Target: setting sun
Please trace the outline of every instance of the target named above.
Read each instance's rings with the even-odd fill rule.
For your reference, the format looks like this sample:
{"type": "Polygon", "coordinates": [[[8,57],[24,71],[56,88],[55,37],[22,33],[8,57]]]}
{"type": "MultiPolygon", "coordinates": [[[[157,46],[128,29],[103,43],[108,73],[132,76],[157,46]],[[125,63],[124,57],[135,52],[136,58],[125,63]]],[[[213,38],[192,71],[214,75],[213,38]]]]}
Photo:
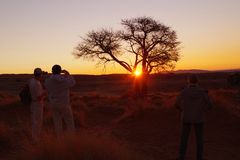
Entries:
{"type": "Polygon", "coordinates": [[[136,70],[134,73],[134,75],[138,77],[139,76],[141,75],[141,71],[140,70],[136,70]]]}

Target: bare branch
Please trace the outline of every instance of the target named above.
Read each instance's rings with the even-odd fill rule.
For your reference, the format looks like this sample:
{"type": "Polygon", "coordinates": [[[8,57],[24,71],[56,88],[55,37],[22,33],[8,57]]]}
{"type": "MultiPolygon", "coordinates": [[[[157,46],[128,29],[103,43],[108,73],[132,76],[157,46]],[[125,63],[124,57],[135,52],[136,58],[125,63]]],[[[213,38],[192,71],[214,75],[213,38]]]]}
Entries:
{"type": "Polygon", "coordinates": [[[179,49],[178,47],[180,43],[177,39],[176,32],[169,27],[149,17],[138,17],[131,19],[126,19],[122,20],[121,24],[123,25],[124,29],[117,32],[110,30],[103,29],[99,31],[92,31],[87,34],[86,38],[82,38],[82,42],[76,47],[73,54],[77,57],[87,59],[94,60],[98,59],[105,67],[109,62],[114,62],[118,64],[130,72],[134,71],[140,63],[144,72],[147,71],[147,74],[158,71],[162,69],[173,68],[175,63],[179,60],[179,49]],[[123,55],[126,57],[131,57],[134,63],[132,64],[126,61],[119,58],[123,55]]]}

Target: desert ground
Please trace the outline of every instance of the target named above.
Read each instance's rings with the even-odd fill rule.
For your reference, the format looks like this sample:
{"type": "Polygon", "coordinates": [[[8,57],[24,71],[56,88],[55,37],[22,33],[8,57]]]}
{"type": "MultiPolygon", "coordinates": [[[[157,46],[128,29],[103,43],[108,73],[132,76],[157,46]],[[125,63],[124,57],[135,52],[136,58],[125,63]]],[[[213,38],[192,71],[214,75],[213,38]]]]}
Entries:
{"type": "MultiPolygon", "coordinates": [[[[160,75],[153,75],[148,79],[149,89],[147,98],[143,100],[135,99],[129,96],[129,92],[132,88],[133,84],[133,79],[132,75],[103,75],[99,76],[85,75],[74,75],[77,83],[71,90],[71,101],[76,127],[76,136],[68,137],[60,141],[55,138],[51,113],[46,100],[42,136],[42,141],[38,144],[31,144],[30,112],[29,107],[22,105],[19,99],[18,94],[31,75],[0,75],[0,159],[65,159],[72,160],[76,159],[93,160],[97,159],[104,160],[108,160],[112,159],[119,160],[175,160],[178,155],[178,150],[180,138],[180,128],[181,124],[179,111],[173,106],[176,97],[186,84],[186,79],[189,74],[164,74],[160,75]]],[[[201,86],[208,90],[209,94],[214,105],[214,108],[206,113],[206,120],[204,134],[204,156],[206,160],[240,160],[240,100],[237,94],[237,88],[229,86],[226,80],[229,73],[203,73],[198,75],[201,86]]],[[[195,141],[194,132],[191,132],[187,154],[187,160],[195,160],[195,141]]]]}

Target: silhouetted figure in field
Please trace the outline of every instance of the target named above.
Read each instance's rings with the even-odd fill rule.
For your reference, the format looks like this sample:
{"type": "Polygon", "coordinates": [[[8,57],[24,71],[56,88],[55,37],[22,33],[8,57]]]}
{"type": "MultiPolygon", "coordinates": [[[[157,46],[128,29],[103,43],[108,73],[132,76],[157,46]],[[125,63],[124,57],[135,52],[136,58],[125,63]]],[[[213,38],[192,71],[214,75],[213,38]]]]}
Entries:
{"type": "Polygon", "coordinates": [[[64,121],[66,125],[67,129],[69,133],[73,133],[75,129],[73,115],[72,110],[70,104],[70,93],[69,89],[75,85],[75,81],[73,77],[70,75],[68,71],[64,70],[62,70],[60,65],[54,65],[52,68],[52,75],[48,78],[45,81],[45,86],[48,92],[49,99],[51,108],[53,113],[53,119],[56,133],[58,137],[61,137],[63,132],[63,126],[62,121],[64,121]]]}
{"type": "Polygon", "coordinates": [[[237,89],[237,93],[236,97],[239,98],[240,98],[240,73],[236,73],[229,75],[227,79],[228,83],[231,87],[233,87],[237,89]]]}
{"type": "Polygon", "coordinates": [[[36,68],[34,71],[34,76],[29,82],[29,88],[31,96],[31,103],[30,108],[31,112],[32,130],[32,137],[34,142],[38,142],[39,140],[42,126],[43,116],[44,96],[45,98],[46,94],[43,89],[41,82],[42,76],[42,71],[40,68],[36,68]]]}
{"type": "Polygon", "coordinates": [[[180,110],[182,115],[182,127],[181,138],[179,154],[179,160],[184,160],[187,148],[187,145],[190,132],[192,126],[194,126],[196,139],[197,159],[198,160],[202,160],[203,158],[203,138],[204,116],[204,112],[207,110],[212,108],[212,104],[209,98],[207,91],[203,89],[198,86],[198,80],[196,76],[197,75],[191,75],[188,79],[189,84],[188,85],[180,94],[177,98],[176,102],[175,104],[176,108],[180,110]]]}
{"type": "Polygon", "coordinates": [[[240,85],[240,73],[236,73],[229,75],[227,78],[227,80],[230,86],[236,86],[240,85]]]}

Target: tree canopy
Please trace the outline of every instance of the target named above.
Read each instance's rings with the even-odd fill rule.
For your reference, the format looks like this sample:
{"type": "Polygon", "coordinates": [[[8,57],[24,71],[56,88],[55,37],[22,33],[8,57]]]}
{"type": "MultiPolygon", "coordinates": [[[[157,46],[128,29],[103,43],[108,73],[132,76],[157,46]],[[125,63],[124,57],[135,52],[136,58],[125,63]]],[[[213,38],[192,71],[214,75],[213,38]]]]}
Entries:
{"type": "Polygon", "coordinates": [[[105,65],[111,62],[117,63],[131,73],[135,71],[138,66],[141,66],[142,72],[145,74],[149,74],[153,72],[158,72],[162,70],[162,69],[173,68],[175,63],[179,60],[179,46],[180,42],[178,41],[176,32],[169,27],[149,17],[137,17],[139,18],[128,19],[124,19],[120,22],[124,29],[118,31],[114,31],[111,29],[101,29],[96,31],[94,30],[87,33],[85,37],[82,38],[80,43],[76,47],[73,54],[78,58],[82,58],[94,60],[98,60],[101,64],[105,65]],[[125,56],[130,58],[128,60],[121,58],[125,56]]]}

